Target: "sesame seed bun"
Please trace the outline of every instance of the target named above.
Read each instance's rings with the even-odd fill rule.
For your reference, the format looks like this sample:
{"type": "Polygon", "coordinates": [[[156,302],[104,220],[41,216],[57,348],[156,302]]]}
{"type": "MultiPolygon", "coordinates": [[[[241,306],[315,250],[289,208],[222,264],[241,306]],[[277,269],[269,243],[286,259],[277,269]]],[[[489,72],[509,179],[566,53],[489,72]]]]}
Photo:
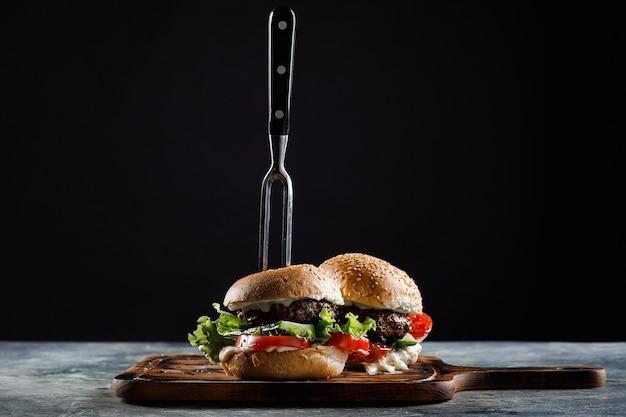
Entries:
{"type": "Polygon", "coordinates": [[[258,272],[244,277],[235,282],[226,293],[223,304],[232,311],[240,309],[252,304],[277,300],[284,300],[310,298],[316,300],[325,300],[339,305],[343,304],[342,294],[335,279],[313,265],[307,264],[300,264],[258,272]]]}
{"type": "Polygon", "coordinates": [[[369,308],[382,309],[387,309],[403,313],[421,313],[423,308],[421,294],[415,281],[404,271],[383,260],[370,255],[359,253],[345,253],[326,260],[318,267],[321,271],[337,279],[339,283],[345,304],[359,304],[369,308]]]}

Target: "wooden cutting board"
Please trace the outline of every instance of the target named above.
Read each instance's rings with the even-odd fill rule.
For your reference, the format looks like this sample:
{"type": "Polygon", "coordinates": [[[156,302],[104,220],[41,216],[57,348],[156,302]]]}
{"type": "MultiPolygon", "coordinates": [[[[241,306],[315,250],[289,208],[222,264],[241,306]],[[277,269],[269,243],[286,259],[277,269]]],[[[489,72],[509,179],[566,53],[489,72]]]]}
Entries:
{"type": "Polygon", "coordinates": [[[282,403],[333,402],[351,403],[384,402],[424,403],[450,400],[456,392],[466,390],[512,389],[549,389],[590,388],[603,386],[607,380],[604,368],[586,366],[494,368],[457,366],[444,363],[441,359],[430,356],[420,356],[418,363],[403,373],[370,375],[363,372],[345,371],[339,377],[321,380],[299,381],[243,381],[226,375],[218,365],[210,365],[203,355],[171,354],[146,357],[112,380],[112,388],[115,395],[128,401],[197,401],[241,403],[278,401],[282,403]]]}

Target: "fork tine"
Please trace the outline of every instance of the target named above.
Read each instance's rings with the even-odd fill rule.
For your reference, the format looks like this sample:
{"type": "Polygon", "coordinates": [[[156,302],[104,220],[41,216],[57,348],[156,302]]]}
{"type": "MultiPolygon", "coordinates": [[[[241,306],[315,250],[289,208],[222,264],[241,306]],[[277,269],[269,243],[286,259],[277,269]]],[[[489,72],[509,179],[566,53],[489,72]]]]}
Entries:
{"type": "Polygon", "coordinates": [[[267,270],[268,266],[269,250],[270,220],[271,196],[271,189],[273,180],[271,178],[271,173],[269,170],[262,181],[261,190],[260,219],[259,242],[259,270],[262,271],[267,270]]]}
{"type": "Polygon", "coordinates": [[[282,234],[282,266],[291,266],[292,231],[293,215],[293,187],[291,178],[285,170],[284,176],[283,191],[283,212],[282,217],[283,221],[282,234]]]}

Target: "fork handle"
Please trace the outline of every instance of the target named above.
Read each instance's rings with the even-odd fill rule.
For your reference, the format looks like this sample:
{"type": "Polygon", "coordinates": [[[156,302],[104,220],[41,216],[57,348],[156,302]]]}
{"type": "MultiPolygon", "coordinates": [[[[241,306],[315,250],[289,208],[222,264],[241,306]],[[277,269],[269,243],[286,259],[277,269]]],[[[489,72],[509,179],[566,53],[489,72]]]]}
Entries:
{"type": "Polygon", "coordinates": [[[295,40],[295,25],[296,21],[294,12],[286,7],[278,7],[271,11],[269,18],[269,48],[268,71],[269,103],[269,135],[288,135],[290,124],[290,111],[292,88],[294,56],[295,40]]]}

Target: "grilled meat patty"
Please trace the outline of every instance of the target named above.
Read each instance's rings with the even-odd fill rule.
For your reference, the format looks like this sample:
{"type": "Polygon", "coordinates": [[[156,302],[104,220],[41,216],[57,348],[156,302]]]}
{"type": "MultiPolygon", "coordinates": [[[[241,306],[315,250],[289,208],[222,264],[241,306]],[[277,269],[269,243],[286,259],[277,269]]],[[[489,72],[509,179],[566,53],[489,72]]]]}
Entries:
{"type": "Polygon", "coordinates": [[[376,323],[376,329],[368,331],[368,335],[375,340],[376,336],[387,339],[400,338],[409,331],[411,321],[407,314],[400,313],[390,310],[368,309],[361,309],[355,306],[339,306],[323,300],[302,299],[295,301],[288,306],[281,304],[273,304],[268,312],[260,310],[239,311],[237,315],[240,320],[256,326],[275,322],[281,320],[292,321],[302,323],[316,323],[319,319],[319,314],[325,307],[335,319],[341,324],[343,319],[348,312],[356,314],[361,322],[370,316],[376,323]]]}
{"type": "Polygon", "coordinates": [[[240,321],[249,323],[253,325],[259,325],[271,323],[282,320],[292,321],[302,323],[316,323],[319,319],[320,312],[325,308],[335,317],[335,313],[336,305],[326,301],[319,301],[311,299],[301,299],[293,302],[288,306],[281,304],[273,304],[268,312],[260,310],[250,310],[244,313],[241,309],[238,313],[238,317],[240,321]]]}
{"type": "MultiPolygon", "coordinates": [[[[407,314],[400,313],[390,310],[368,309],[361,309],[355,306],[340,306],[337,317],[344,317],[349,312],[355,314],[361,322],[368,317],[373,319],[376,323],[376,329],[368,332],[370,339],[372,334],[378,335],[384,338],[400,338],[408,332],[411,324],[411,320],[407,314]]],[[[336,319],[341,322],[339,318],[336,319]]]]}

